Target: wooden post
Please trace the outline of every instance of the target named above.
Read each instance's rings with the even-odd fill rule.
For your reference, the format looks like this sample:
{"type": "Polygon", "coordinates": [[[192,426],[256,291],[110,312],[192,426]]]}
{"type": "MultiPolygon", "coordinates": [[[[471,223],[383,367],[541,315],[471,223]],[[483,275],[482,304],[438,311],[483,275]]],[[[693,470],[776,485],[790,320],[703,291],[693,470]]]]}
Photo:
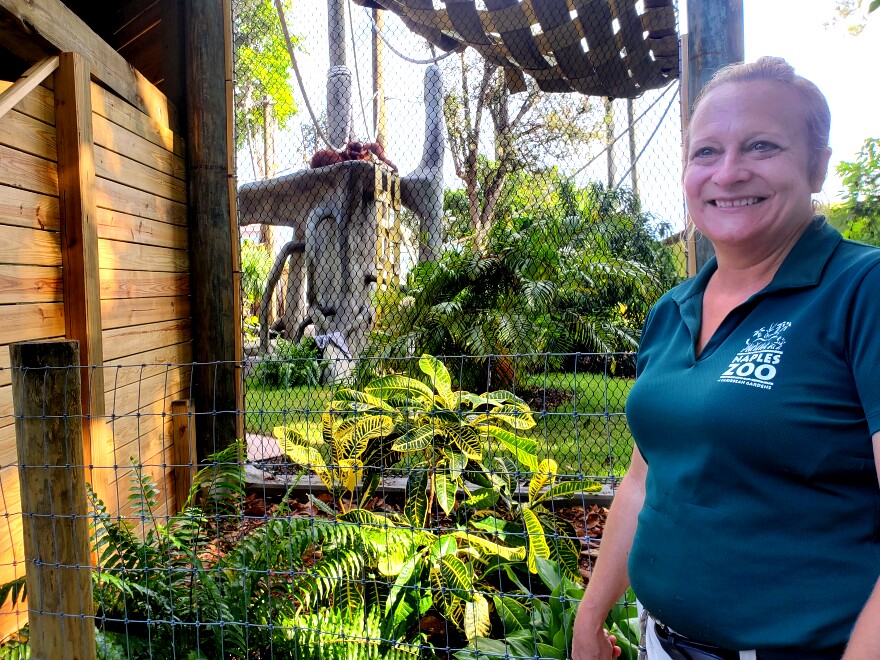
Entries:
{"type": "MultiPolygon", "coordinates": [[[[104,392],[102,335],[95,186],[95,164],[92,122],[91,87],[89,65],[79,53],[60,53],[59,67],[55,75],[55,103],[61,222],[61,242],[66,338],[79,341],[79,355],[84,364],[98,368],[82,370],[81,391],[86,393],[82,403],[85,465],[113,465],[104,455],[106,448],[99,438],[104,426],[105,405],[104,392]]],[[[95,486],[99,495],[104,498],[103,488],[95,486]]]]}
{"type": "Polygon", "coordinates": [[[77,341],[49,341],[12,344],[10,348],[17,448],[19,465],[29,617],[31,658],[63,658],[91,660],[96,657],[95,629],[83,454],[80,359],[77,341]]]}
{"type": "Polygon", "coordinates": [[[244,439],[244,411],[243,344],[243,333],[241,312],[242,308],[241,296],[240,231],[238,216],[238,207],[237,156],[235,146],[235,116],[232,110],[234,106],[234,76],[232,38],[233,31],[232,24],[233,14],[231,0],[223,0],[224,33],[226,37],[224,52],[226,76],[225,82],[226,92],[226,106],[229,110],[226,115],[227,153],[227,186],[230,213],[231,263],[233,278],[233,308],[235,312],[234,342],[233,351],[235,363],[235,382],[234,386],[235,410],[240,411],[235,417],[235,432],[238,439],[244,439]]]}
{"type": "MultiPolygon", "coordinates": [[[[730,63],[744,61],[744,25],[742,0],[701,0],[701,2],[687,2],[688,33],[687,38],[687,84],[686,88],[688,115],[692,112],[693,102],[704,85],[719,68],[730,63]]],[[[710,242],[702,236],[694,242],[695,254],[695,266],[698,271],[714,254],[714,250],[710,242]]]]}
{"type": "Polygon", "coordinates": [[[193,372],[193,391],[196,409],[208,414],[196,418],[197,451],[200,458],[226,447],[236,439],[236,335],[239,331],[241,308],[236,306],[237,295],[233,273],[238,251],[237,230],[233,240],[228,159],[229,152],[227,115],[232,109],[227,107],[225,54],[230,36],[226,34],[227,21],[223,9],[225,3],[206,0],[186,0],[185,13],[187,154],[188,163],[191,278],[191,299],[194,361],[198,363],[193,372]]]}
{"type": "Polygon", "coordinates": [[[175,457],[175,465],[174,470],[175,476],[176,507],[179,512],[187,500],[197,469],[196,438],[195,433],[194,414],[195,410],[192,399],[172,401],[172,420],[175,457]]]}

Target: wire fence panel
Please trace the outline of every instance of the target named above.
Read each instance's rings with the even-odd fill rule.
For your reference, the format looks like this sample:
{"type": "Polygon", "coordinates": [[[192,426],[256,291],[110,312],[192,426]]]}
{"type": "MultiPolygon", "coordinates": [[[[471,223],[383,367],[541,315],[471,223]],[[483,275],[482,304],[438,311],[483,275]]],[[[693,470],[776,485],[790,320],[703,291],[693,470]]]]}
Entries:
{"type": "MultiPolygon", "coordinates": [[[[106,417],[97,419],[80,412],[94,368],[13,364],[12,377],[20,460],[12,466],[22,486],[18,507],[7,477],[2,483],[10,529],[1,542],[16,549],[9,565],[15,576],[0,587],[4,608],[18,623],[18,630],[0,645],[0,657],[26,657],[51,633],[85,625],[96,651],[76,657],[121,658],[383,658],[570,657],[573,617],[599,548],[608,505],[632,447],[621,410],[631,378],[610,375],[613,359],[623,368],[632,355],[533,354],[474,358],[411,358],[359,382],[283,387],[289,402],[275,410],[249,398],[247,409],[234,412],[271,431],[228,443],[199,464],[190,463],[191,424],[210,423],[219,411],[178,404],[150,411],[148,402],[108,398],[106,417]],[[468,392],[458,381],[475,363],[488,374],[503,360],[510,360],[508,387],[468,392]],[[114,465],[93,464],[71,450],[109,442],[114,465]],[[74,543],[82,545],[81,558],[68,561],[74,543]],[[46,501],[33,495],[47,489],[57,493],[46,501]],[[52,597],[70,594],[62,604],[48,605],[52,597]],[[70,586],[89,572],[86,586],[70,586]],[[571,373],[553,370],[571,362],[571,373]]],[[[161,366],[166,374],[193,373],[192,364],[104,366],[103,381],[145,385],[161,366]]],[[[638,641],[634,608],[621,603],[608,620],[633,653],[638,641]]],[[[329,368],[310,357],[272,363],[279,372],[329,368]]],[[[46,657],[62,657],[57,646],[42,647],[46,657]]],[[[246,381],[264,377],[242,369],[246,381]]],[[[169,380],[168,398],[181,386],[169,380]]],[[[262,388],[251,383],[248,397],[262,388]]]]}
{"type": "MultiPolygon", "coordinates": [[[[575,3],[574,12],[550,2],[519,4],[373,2],[238,0],[233,1],[238,179],[245,350],[254,375],[246,382],[247,398],[283,417],[303,407],[326,386],[359,383],[422,354],[474,358],[441,358],[463,388],[477,392],[509,387],[515,376],[521,387],[537,386],[528,376],[551,372],[552,390],[577,392],[584,378],[607,377],[610,389],[634,374],[634,354],[647,312],[661,294],[685,277],[687,266],[684,208],[679,186],[681,135],[675,5],[668,0],[575,3]],[[303,369],[289,370],[289,360],[303,358],[303,369]]],[[[576,435],[590,424],[607,426],[610,445],[625,435],[616,425],[619,395],[611,390],[608,397],[568,411],[587,415],[572,431],[576,435]]],[[[555,457],[580,472],[613,474],[619,464],[596,467],[570,444],[555,457]]],[[[270,433],[273,419],[249,415],[246,430],[259,435],[270,433]]],[[[552,410],[541,421],[553,433],[552,410]]]]}

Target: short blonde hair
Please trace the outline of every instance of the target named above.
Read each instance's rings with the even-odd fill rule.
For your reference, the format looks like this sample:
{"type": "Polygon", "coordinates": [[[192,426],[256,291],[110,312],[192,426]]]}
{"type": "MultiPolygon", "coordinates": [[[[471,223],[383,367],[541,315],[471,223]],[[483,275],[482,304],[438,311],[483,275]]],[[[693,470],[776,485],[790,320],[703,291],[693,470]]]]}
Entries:
{"type": "MultiPolygon", "coordinates": [[[[752,63],[737,63],[726,65],[718,70],[703,87],[694,102],[691,117],[695,113],[701,102],[711,91],[725,84],[741,84],[750,82],[767,81],[789,86],[801,96],[806,124],[807,145],[809,154],[808,171],[810,177],[824,176],[824,172],[817,171],[824,161],[823,156],[825,151],[829,146],[830,124],[830,111],[826,98],[813,82],[795,73],[794,68],[781,57],[765,56],[752,63]]],[[[689,144],[689,133],[685,139],[686,154],[689,144]]]]}

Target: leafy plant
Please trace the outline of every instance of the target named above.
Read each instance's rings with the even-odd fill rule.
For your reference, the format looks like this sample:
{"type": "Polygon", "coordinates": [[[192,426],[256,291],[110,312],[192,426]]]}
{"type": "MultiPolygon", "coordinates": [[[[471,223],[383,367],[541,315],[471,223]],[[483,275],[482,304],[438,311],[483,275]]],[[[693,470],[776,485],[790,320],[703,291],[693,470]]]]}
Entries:
{"type": "Polygon", "coordinates": [[[473,390],[508,388],[535,364],[529,355],[546,352],[618,353],[636,350],[647,311],[663,292],[678,281],[673,253],[659,241],[660,233],[632,193],[624,189],[609,189],[597,184],[580,189],[556,175],[555,185],[548,202],[513,208],[509,216],[496,219],[484,246],[464,238],[440,254],[437,260],[421,263],[409,273],[396,307],[384,314],[373,334],[366,353],[379,367],[396,368],[412,353],[448,356],[477,356],[469,359],[449,357],[444,363],[458,374],[463,388],[473,390]]]}
{"type": "MultiPolygon", "coordinates": [[[[476,660],[481,657],[490,660],[505,660],[511,657],[526,657],[553,660],[566,660],[572,657],[573,624],[584,593],[583,586],[567,577],[556,562],[539,558],[537,574],[549,592],[547,596],[536,595],[525,589],[514,593],[493,595],[493,603],[499,620],[500,630],[497,638],[480,637],[472,641],[467,648],[455,655],[460,660],[476,660]]],[[[615,605],[607,617],[606,626],[617,639],[623,660],[637,660],[639,640],[639,627],[634,605],[635,597],[629,589],[622,602],[615,605]]]]}
{"type": "MultiPolygon", "coordinates": [[[[398,622],[432,607],[470,639],[488,634],[491,604],[484,594],[494,591],[499,571],[518,583],[517,571],[537,572],[539,559],[556,559],[572,579],[579,579],[576,533],[566,521],[553,515],[546,505],[555,498],[602,488],[592,481],[559,481],[555,461],[537,459],[535,442],[520,433],[535,425],[528,405],[510,392],[499,391],[477,395],[453,388],[449,372],[439,360],[426,354],[419,361],[419,368],[430,383],[394,373],[369,382],[364,391],[340,390],[322,419],[323,437],[330,450],[330,463],[293,428],[278,427],[275,432],[287,454],[296,462],[310,467],[331,491],[341,512],[336,521],[357,523],[373,547],[347,554],[351,564],[332,573],[335,578],[353,579],[361,569],[396,577],[388,597],[387,612],[398,622]],[[379,515],[364,509],[375,491],[383,469],[406,459],[409,472],[401,515],[379,515]],[[531,475],[525,502],[518,490],[518,477],[531,475]],[[386,555],[383,566],[369,563],[383,541],[386,555]],[[504,448],[506,455],[491,456],[485,448],[492,443],[504,448]],[[449,520],[441,526],[440,516],[449,520]]],[[[318,591],[325,597],[329,587],[318,591]]]]}
{"type": "Polygon", "coordinates": [[[305,337],[298,344],[278,337],[275,350],[271,357],[262,359],[255,366],[254,379],[261,385],[269,387],[293,387],[299,385],[317,385],[320,381],[324,366],[324,362],[320,358],[318,346],[311,337],[305,337]]]}
{"type": "Polygon", "coordinates": [[[874,245],[880,245],[880,138],[867,138],[854,162],[843,161],[838,164],[837,169],[842,178],[845,187],[843,203],[833,206],[829,211],[829,221],[841,230],[846,238],[874,245]]]}

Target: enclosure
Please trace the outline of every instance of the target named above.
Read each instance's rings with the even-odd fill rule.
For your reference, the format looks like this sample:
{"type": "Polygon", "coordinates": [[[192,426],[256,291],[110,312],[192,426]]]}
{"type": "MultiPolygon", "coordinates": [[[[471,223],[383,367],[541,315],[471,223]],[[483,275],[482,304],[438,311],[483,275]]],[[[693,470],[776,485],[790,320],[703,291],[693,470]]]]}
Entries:
{"type": "MultiPolygon", "coordinates": [[[[677,7],[669,0],[601,2],[332,2],[127,0],[105,3],[0,1],[0,175],[0,339],[17,357],[0,356],[1,489],[6,527],[0,534],[3,653],[56,654],[64,638],[65,657],[476,657],[567,657],[574,610],[598,549],[605,514],[633,447],[622,409],[633,381],[639,329],[653,300],[696,268],[678,187],[682,108],[688,105],[687,83],[704,78],[712,61],[682,72],[677,7]]],[[[609,620],[634,658],[631,612],[621,604],[609,620]]],[[[691,19],[691,32],[708,38],[713,8],[691,19]]],[[[737,54],[692,40],[724,61],[737,54]]]]}

